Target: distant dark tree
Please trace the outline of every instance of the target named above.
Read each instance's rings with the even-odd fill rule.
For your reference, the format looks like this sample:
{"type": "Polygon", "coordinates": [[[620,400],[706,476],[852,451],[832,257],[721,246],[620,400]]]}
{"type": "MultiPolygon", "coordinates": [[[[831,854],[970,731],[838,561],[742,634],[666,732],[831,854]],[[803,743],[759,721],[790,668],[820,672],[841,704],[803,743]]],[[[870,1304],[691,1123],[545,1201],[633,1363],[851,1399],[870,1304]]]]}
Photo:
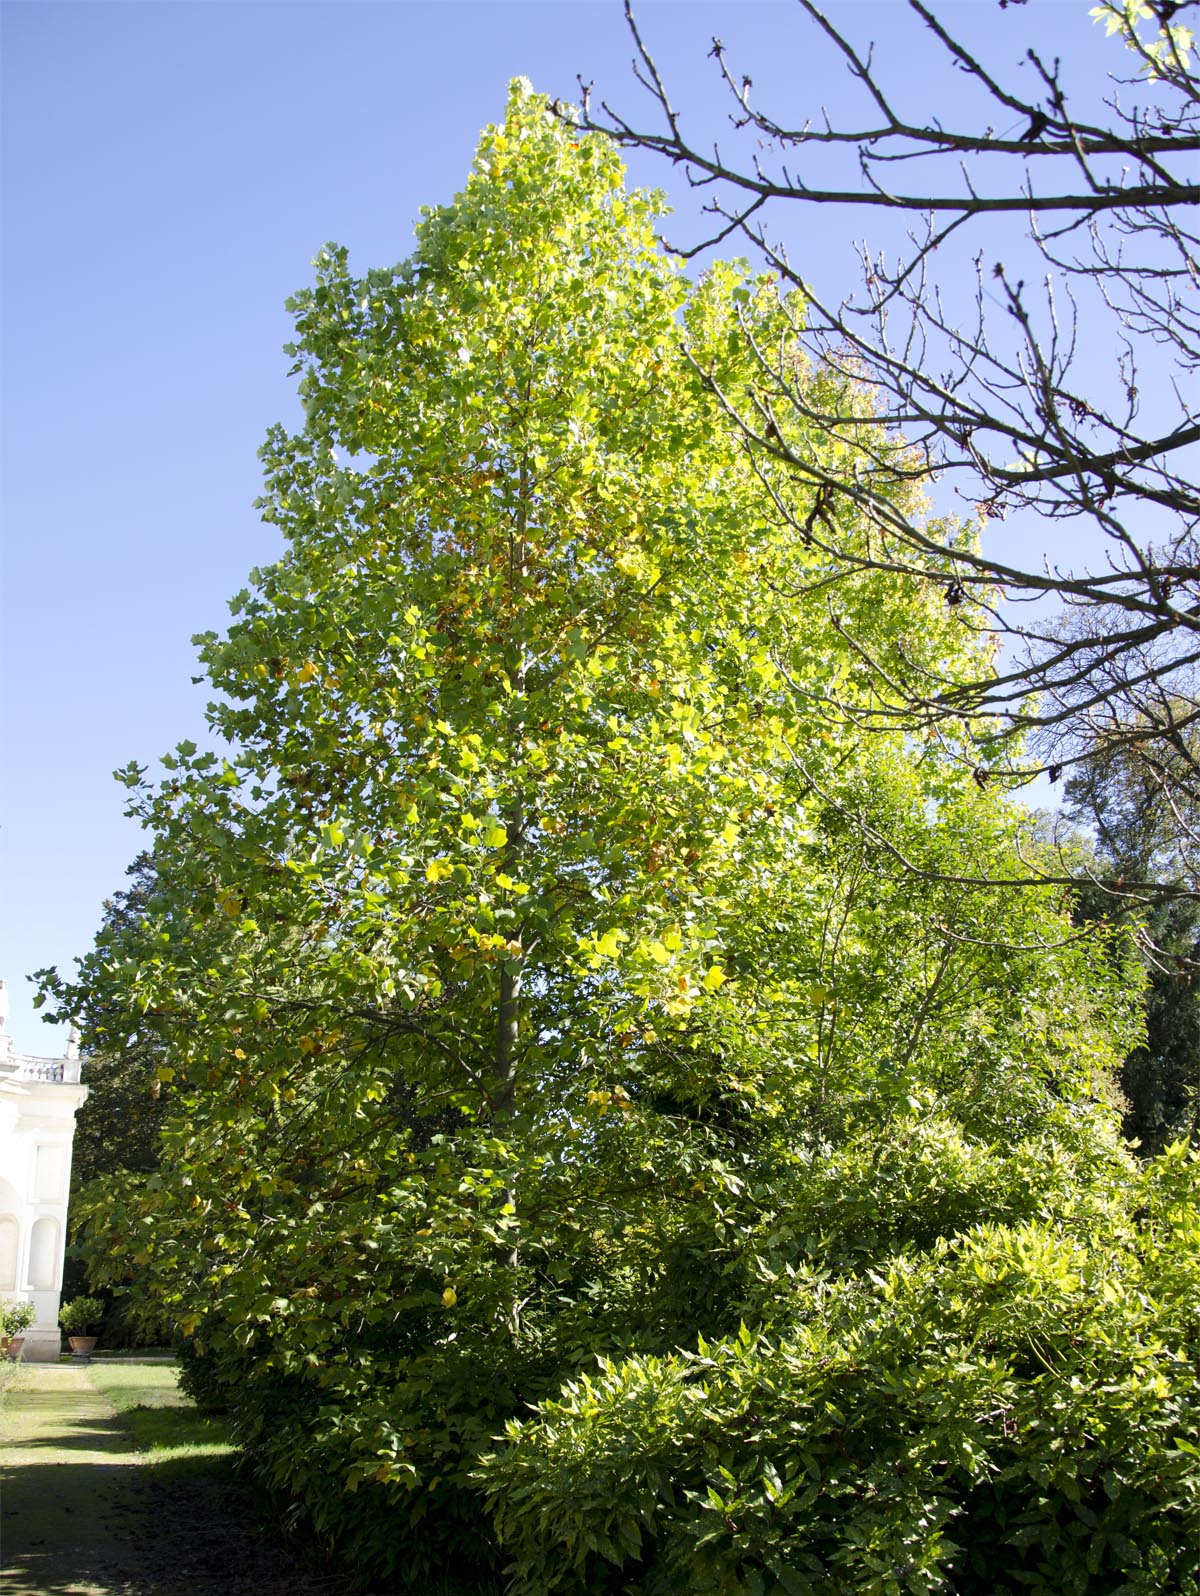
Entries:
{"type": "MultiPolygon", "coordinates": [[[[86,1059],[84,1078],[90,1094],[77,1115],[73,1162],[73,1186],[79,1188],[96,1177],[122,1170],[152,1172],[159,1163],[159,1132],[167,1114],[170,1088],[160,1077],[167,1060],[161,1040],[148,1031],[109,1049],[106,1045],[108,1030],[101,1015],[83,1016],[86,1059]]],[[[149,854],[141,853],[127,869],[130,885],[105,902],[100,938],[123,931],[146,914],[157,880],[149,854]]]]}
{"type": "MultiPolygon", "coordinates": [[[[72,1215],[85,1213],[87,1188],[100,1177],[126,1171],[151,1176],[160,1162],[159,1134],[169,1110],[170,1085],[161,1077],[166,1074],[166,1053],[160,1038],[144,1030],[131,1039],[103,1013],[80,1013],[85,1055],[83,1078],[90,1091],[76,1118],[71,1185],[72,1215]]],[[[147,916],[156,888],[156,875],[150,855],[142,852],[127,869],[130,885],[105,902],[100,939],[116,937],[147,916]]],[[[104,1289],[106,1312],[101,1332],[107,1346],[134,1345],[161,1340],[159,1328],[126,1315],[122,1301],[104,1289]]],[[[64,1269],[64,1298],[92,1289],[87,1259],[74,1245],[68,1251],[64,1269]]]]}
{"type": "MultiPolygon", "coordinates": [[[[1148,966],[1145,1043],[1128,1054],[1119,1080],[1127,1102],[1124,1131],[1149,1156],[1176,1139],[1200,1140],[1200,907],[1192,897],[1163,895],[1143,909],[1145,955],[1148,966]]],[[[1171,889],[1198,879],[1193,851],[1200,815],[1179,803],[1179,787],[1165,787],[1150,767],[1121,740],[1076,766],[1065,787],[1069,813],[1093,832],[1104,876],[1114,880],[1153,881],[1171,889]]],[[[1112,917],[1113,896],[1101,887],[1088,885],[1083,890],[1083,911],[1093,918],[1112,917]]]]}

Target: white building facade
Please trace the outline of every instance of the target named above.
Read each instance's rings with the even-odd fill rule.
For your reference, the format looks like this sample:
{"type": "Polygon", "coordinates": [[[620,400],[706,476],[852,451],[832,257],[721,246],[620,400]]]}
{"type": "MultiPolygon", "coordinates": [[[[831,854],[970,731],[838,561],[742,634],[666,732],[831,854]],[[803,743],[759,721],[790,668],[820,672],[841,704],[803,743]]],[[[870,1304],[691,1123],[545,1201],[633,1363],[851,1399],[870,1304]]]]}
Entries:
{"type": "Polygon", "coordinates": [[[77,1031],[72,1030],[65,1057],[51,1058],[18,1054],[8,1033],[8,996],[4,981],[0,981],[0,1299],[27,1299],[35,1305],[35,1322],[25,1333],[24,1358],[31,1361],[57,1361],[61,1344],[58,1316],[67,1233],[67,1209],[76,1112],[89,1092],[82,1083],[77,1031]]]}

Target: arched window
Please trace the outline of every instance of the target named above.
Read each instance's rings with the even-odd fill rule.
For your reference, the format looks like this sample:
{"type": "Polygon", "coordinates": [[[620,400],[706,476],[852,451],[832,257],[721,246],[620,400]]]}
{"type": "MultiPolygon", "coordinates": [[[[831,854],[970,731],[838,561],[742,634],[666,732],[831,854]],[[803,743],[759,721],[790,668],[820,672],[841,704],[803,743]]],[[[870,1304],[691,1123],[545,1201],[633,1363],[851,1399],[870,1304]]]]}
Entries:
{"type": "Polygon", "coordinates": [[[11,1214],[0,1214],[0,1292],[9,1292],[15,1290],[17,1283],[19,1233],[18,1220],[11,1214]]]}
{"type": "Polygon", "coordinates": [[[54,1289],[58,1284],[56,1273],[58,1231],[56,1221],[49,1217],[41,1217],[35,1221],[31,1234],[29,1269],[29,1286],[33,1289],[54,1289]]]}

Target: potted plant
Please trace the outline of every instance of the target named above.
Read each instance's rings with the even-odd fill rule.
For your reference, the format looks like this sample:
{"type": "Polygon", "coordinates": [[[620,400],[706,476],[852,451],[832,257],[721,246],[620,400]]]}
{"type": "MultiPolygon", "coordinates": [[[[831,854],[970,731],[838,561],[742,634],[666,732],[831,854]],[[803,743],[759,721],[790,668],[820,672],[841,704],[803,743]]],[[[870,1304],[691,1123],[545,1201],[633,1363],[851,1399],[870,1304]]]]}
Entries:
{"type": "Polygon", "coordinates": [[[0,1356],[6,1356],[14,1359],[18,1357],[24,1342],[24,1332],[35,1320],[35,1307],[30,1301],[17,1300],[0,1303],[0,1356]]]}
{"type": "Polygon", "coordinates": [[[73,1356],[84,1359],[89,1358],[98,1337],[87,1332],[103,1317],[104,1304],[101,1298],[83,1296],[72,1300],[62,1305],[59,1316],[60,1325],[67,1335],[73,1356]]]}

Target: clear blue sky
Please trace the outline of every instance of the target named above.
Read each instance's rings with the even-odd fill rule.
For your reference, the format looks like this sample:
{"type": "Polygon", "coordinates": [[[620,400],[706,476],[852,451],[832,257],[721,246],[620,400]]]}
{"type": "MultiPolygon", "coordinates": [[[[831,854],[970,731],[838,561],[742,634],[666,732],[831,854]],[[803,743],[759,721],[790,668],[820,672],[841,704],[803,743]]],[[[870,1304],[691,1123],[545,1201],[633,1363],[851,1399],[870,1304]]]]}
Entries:
{"type": "MultiPolygon", "coordinates": [[[[109,774],[132,759],[151,766],[182,737],[203,738],[204,687],[193,686],[192,633],[224,625],[226,601],[280,546],[251,506],[260,486],[256,451],[270,422],[297,418],[281,346],[290,334],[283,300],[310,279],[310,259],[327,239],[345,243],[358,270],[405,257],[420,204],[445,202],[463,182],[480,127],[501,113],[508,79],[522,73],[546,93],[575,98],[577,72],[626,108],[639,105],[619,0],[376,0],[186,0],[125,3],[6,0],[3,6],[3,506],[0,851],[0,974],[9,981],[18,1046],[53,1052],[61,1039],[33,1017],[26,973],[82,954],[141,839],[109,774]]],[[[803,118],[845,104],[851,88],[788,0],[728,0],[715,4],[643,0],[638,13],[677,97],[715,135],[724,114],[707,49],[718,32],[762,102],[803,118]]],[[[1014,70],[1032,39],[1096,87],[1119,60],[1087,17],[1090,0],[1036,0],[1001,11],[994,0],[960,0],[938,8],[957,28],[1014,70]]],[[[876,39],[920,117],[960,87],[924,46],[899,0],[832,0],[832,8],[863,40],[876,39]]],[[[794,259],[827,292],[850,280],[862,218],[825,213],[778,218],[794,259]]],[[[632,175],[665,187],[681,208],[680,239],[693,205],[679,174],[642,158],[632,175]]]]}

